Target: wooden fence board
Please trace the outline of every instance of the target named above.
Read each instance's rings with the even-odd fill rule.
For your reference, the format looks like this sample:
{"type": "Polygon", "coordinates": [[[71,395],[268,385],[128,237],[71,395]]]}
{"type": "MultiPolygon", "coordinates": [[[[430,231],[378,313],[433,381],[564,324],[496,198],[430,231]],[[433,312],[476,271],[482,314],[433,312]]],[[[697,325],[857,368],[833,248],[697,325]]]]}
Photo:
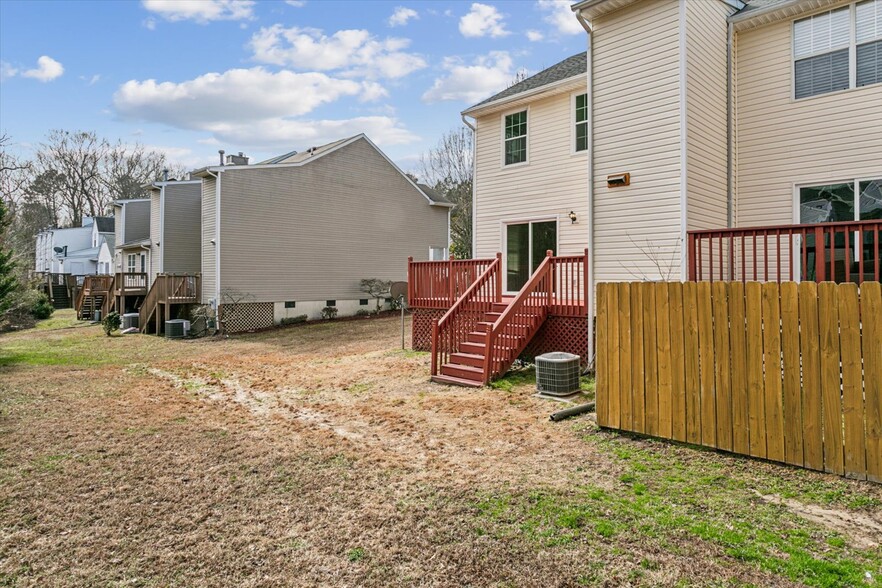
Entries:
{"type": "Polygon", "coordinates": [[[762,284],[754,282],[750,282],[745,285],[746,300],[747,350],[747,375],[750,433],[750,456],[765,458],[767,454],[764,396],[762,306],[762,284]]]}
{"type": "Polygon", "coordinates": [[[767,458],[778,461],[784,461],[784,437],[781,360],[780,301],[779,286],[776,282],[763,283],[763,329],[765,408],[767,451],[767,458]]]}
{"type": "Polygon", "coordinates": [[[698,445],[701,441],[701,419],[699,357],[697,351],[699,346],[697,291],[697,284],[693,282],[683,283],[684,319],[684,348],[688,350],[685,359],[686,427],[686,441],[698,445]]]}
{"type": "Polygon", "coordinates": [[[608,363],[611,371],[610,388],[607,416],[608,427],[618,428],[620,424],[620,369],[621,365],[620,356],[620,324],[618,318],[618,298],[615,284],[611,284],[607,294],[607,305],[609,312],[608,334],[611,344],[609,348],[610,352],[608,363]]]}
{"type": "Polygon", "coordinates": [[[671,354],[672,396],[671,410],[672,418],[672,438],[678,441],[686,441],[686,427],[687,419],[683,418],[686,414],[685,375],[684,319],[683,294],[683,284],[678,282],[672,282],[668,284],[670,311],[671,354]]]}
{"type": "Polygon", "coordinates": [[[824,283],[663,283],[600,284],[597,289],[597,417],[599,425],[694,443],[855,478],[882,482],[882,286],[877,282],[865,282],[861,285],[824,283]]]}
{"type": "Polygon", "coordinates": [[[596,368],[595,407],[598,426],[608,426],[608,406],[610,391],[609,384],[610,372],[608,360],[610,341],[607,327],[609,319],[609,311],[606,301],[609,284],[597,284],[596,293],[597,304],[596,331],[596,368]]]}
{"type": "Polygon", "coordinates": [[[749,419],[747,377],[747,358],[745,312],[745,297],[744,284],[740,282],[730,283],[729,305],[731,368],[732,427],[733,431],[733,452],[749,455],[749,419]]]}
{"type": "Polygon", "coordinates": [[[730,390],[731,376],[730,335],[728,293],[727,282],[717,282],[712,285],[713,308],[714,354],[716,436],[718,448],[728,451],[732,451],[733,445],[732,411],[730,390]]]}
{"type": "Polygon", "coordinates": [[[879,283],[864,282],[861,286],[861,306],[865,389],[867,478],[876,482],[882,482],[882,288],[879,283]]]}
{"type": "Polygon", "coordinates": [[[641,283],[643,310],[644,335],[643,339],[644,353],[644,385],[645,407],[644,415],[645,427],[645,432],[651,435],[657,435],[658,429],[658,405],[657,350],[656,337],[657,323],[655,319],[655,290],[652,283],[641,283]]]}
{"type": "Polygon", "coordinates": [[[632,375],[631,366],[632,348],[630,287],[630,283],[619,283],[617,287],[618,305],[618,321],[620,325],[620,343],[619,350],[620,372],[619,380],[620,388],[619,400],[620,406],[620,427],[630,430],[633,424],[631,404],[632,404],[632,375]]]}
{"type": "Polygon", "coordinates": [[[844,465],[845,475],[850,478],[866,479],[866,466],[864,409],[858,289],[854,282],[837,285],[837,298],[840,320],[840,339],[842,382],[842,394],[844,421],[844,465]]]}
{"type": "Polygon", "coordinates": [[[836,294],[836,285],[830,281],[818,284],[819,305],[821,386],[824,444],[824,471],[844,475],[842,420],[838,306],[836,294]]]}
{"type": "Polygon", "coordinates": [[[630,300],[631,304],[632,366],[632,420],[630,430],[640,432],[645,430],[644,363],[644,323],[642,297],[643,291],[639,284],[632,284],[630,300]]]}
{"type": "Polygon", "coordinates": [[[716,432],[716,416],[714,383],[715,379],[713,344],[713,322],[711,284],[704,282],[699,282],[697,288],[699,335],[699,364],[701,415],[701,444],[710,447],[717,447],[716,432]]]}
{"type": "Polygon", "coordinates": [[[823,470],[823,428],[821,408],[820,363],[820,340],[818,316],[818,299],[817,284],[813,282],[801,282],[798,287],[799,295],[800,349],[802,357],[802,374],[803,378],[802,389],[804,466],[816,470],[823,470]]]}
{"type": "Polygon", "coordinates": [[[669,290],[666,284],[661,284],[665,287],[654,287],[656,295],[656,309],[655,316],[657,323],[656,331],[658,382],[658,429],[657,434],[662,437],[672,438],[672,364],[671,351],[669,290]]]}
{"type": "Polygon", "coordinates": [[[800,371],[799,322],[798,287],[795,282],[784,282],[780,286],[781,320],[781,340],[784,375],[783,380],[784,455],[785,462],[792,465],[803,466],[803,436],[800,371]]]}

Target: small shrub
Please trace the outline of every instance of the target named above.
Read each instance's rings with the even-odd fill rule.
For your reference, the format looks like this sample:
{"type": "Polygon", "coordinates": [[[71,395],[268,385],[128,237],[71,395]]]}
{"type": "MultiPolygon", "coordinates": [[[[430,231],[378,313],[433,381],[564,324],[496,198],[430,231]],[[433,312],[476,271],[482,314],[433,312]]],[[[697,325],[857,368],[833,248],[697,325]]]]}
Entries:
{"type": "Polygon", "coordinates": [[[121,316],[116,312],[111,312],[104,317],[102,321],[102,327],[106,335],[109,336],[115,331],[119,329],[121,325],[121,316]]]}
{"type": "Polygon", "coordinates": [[[293,317],[286,317],[281,320],[281,325],[299,324],[307,322],[309,316],[304,314],[305,315],[300,315],[293,317]]]}
{"type": "Polygon", "coordinates": [[[400,298],[391,298],[389,303],[390,305],[390,309],[394,311],[399,310],[400,310],[403,304],[403,299],[399,297],[400,298]]]}
{"type": "Polygon", "coordinates": [[[51,303],[48,296],[44,293],[38,293],[31,305],[30,309],[30,313],[36,320],[42,320],[50,318],[54,311],[54,308],[51,303]]]}
{"type": "Polygon", "coordinates": [[[365,309],[359,309],[356,313],[355,315],[359,317],[365,317],[370,316],[371,313],[365,309]]]}
{"type": "Polygon", "coordinates": [[[327,319],[328,320],[336,318],[339,311],[337,307],[333,306],[327,306],[322,309],[321,314],[323,319],[327,319]]]}

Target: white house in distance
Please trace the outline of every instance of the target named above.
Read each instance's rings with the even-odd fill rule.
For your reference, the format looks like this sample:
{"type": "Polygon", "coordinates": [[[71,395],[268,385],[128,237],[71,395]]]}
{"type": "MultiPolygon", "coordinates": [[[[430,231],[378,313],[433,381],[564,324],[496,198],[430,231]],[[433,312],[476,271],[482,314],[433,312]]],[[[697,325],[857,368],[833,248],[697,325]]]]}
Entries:
{"type": "Polygon", "coordinates": [[[100,249],[103,243],[114,234],[114,217],[90,217],[83,218],[83,226],[63,229],[49,229],[38,234],[36,240],[36,252],[35,271],[46,273],[65,274],[80,276],[95,274],[98,270],[98,258],[100,249]]]}

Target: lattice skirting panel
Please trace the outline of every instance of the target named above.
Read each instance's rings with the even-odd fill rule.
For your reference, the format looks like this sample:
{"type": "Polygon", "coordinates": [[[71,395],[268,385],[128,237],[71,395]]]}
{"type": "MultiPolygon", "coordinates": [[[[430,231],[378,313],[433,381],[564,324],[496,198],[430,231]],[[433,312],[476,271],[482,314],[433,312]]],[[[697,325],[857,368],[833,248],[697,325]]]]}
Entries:
{"type": "Polygon", "coordinates": [[[413,308],[412,333],[412,349],[420,351],[431,351],[432,325],[434,319],[440,319],[446,311],[445,309],[427,309],[413,308]]]}
{"type": "Polygon", "coordinates": [[[221,320],[226,321],[225,328],[227,333],[233,333],[268,328],[274,326],[274,303],[243,303],[232,305],[223,305],[220,309],[221,320]]]}
{"type": "Polygon", "coordinates": [[[583,366],[588,365],[588,323],[587,318],[555,316],[549,316],[522,354],[520,358],[532,362],[535,356],[550,352],[566,352],[579,355],[583,366]]]}

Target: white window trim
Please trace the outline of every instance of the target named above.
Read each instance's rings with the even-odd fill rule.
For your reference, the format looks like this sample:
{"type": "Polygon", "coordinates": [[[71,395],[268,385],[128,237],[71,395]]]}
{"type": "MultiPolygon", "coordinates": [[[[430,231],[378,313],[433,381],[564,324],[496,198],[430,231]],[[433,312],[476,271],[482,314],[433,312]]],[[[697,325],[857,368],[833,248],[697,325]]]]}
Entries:
{"type": "MultiPolygon", "coordinates": [[[[507,295],[515,294],[519,291],[511,291],[507,289],[507,248],[508,244],[507,239],[507,229],[508,225],[547,222],[555,222],[555,250],[557,255],[560,255],[560,215],[553,215],[525,218],[511,219],[507,219],[500,221],[500,235],[502,258],[503,293],[507,295]]],[[[528,250],[532,253],[532,230],[528,230],[528,236],[529,240],[528,245],[528,250]]]]}
{"type": "Polygon", "coordinates": [[[447,247],[437,246],[430,246],[428,252],[428,258],[431,262],[432,258],[432,249],[442,249],[442,255],[441,259],[435,261],[443,261],[449,259],[449,255],[448,251],[449,251],[447,247]]]}
{"type": "MultiPolygon", "coordinates": [[[[587,101],[587,92],[579,90],[572,93],[570,97],[570,154],[574,156],[581,156],[587,154],[590,149],[590,140],[589,143],[589,148],[580,151],[576,149],[576,144],[577,140],[576,129],[577,124],[585,124],[590,134],[590,127],[588,124],[588,119],[579,123],[576,122],[576,100],[578,96],[585,95],[587,101]]],[[[529,114],[528,116],[528,124],[529,122],[529,114]]]]}
{"type": "MultiPolygon", "coordinates": [[[[791,87],[790,96],[791,102],[796,102],[840,94],[871,87],[882,84],[882,82],[858,87],[856,83],[857,66],[856,57],[857,52],[856,25],[856,5],[864,0],[857,0],[844,6],[822,9],[807,15],[803,15],[791,21],[790,34],[790,43],[791,87]],[[797,21],[803,20],[817,15],[835,11],[847,7],[849,11],[849,33],[850,37],[848,46],[849,54],[849,88],[808,96],[801,98],[796,98],[796,82],[795,67],[797,61],[811,58],[841,50],[842,48],[815,53],[797,59],[795,53],[795,25],[797,21]]],[[[882,39],[880,37],[875,39],[861,42],[860,45],[874,42],[882,39]]]]}
{"type": "Polygon", "coordinates": [[[530,105],[520,107],[502,112],[500,116],[500,129],[501,151],[500,165],[502,169],[511,169],[529,165],[530,161],[530,142],[532,118],[531,109],[530,105]],[[505,130],[505,117],[514,114],[526,111],[527,117],[526,152],[526,157],[525,161],[506,165],[505,160],[505,149],[506,145],[505,130]]]}

